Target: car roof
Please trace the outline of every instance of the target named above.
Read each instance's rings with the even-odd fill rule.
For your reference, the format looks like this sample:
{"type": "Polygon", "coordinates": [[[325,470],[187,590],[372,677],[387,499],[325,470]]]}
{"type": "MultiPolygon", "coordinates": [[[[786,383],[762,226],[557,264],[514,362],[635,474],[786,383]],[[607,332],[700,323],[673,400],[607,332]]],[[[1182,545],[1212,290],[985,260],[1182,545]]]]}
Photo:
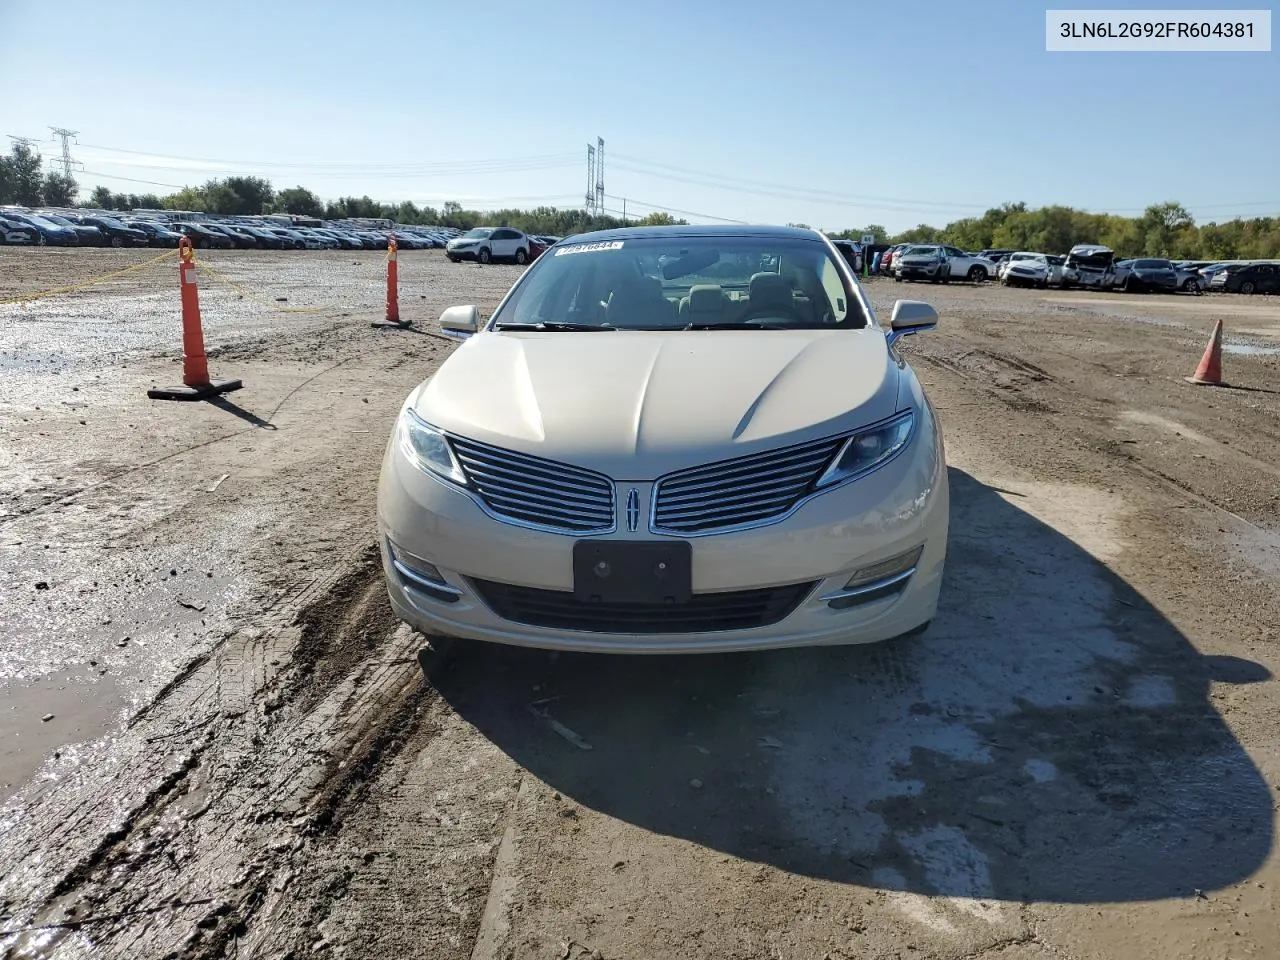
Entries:
{"type": "Polygon", "coordinates": [[[666,226],[626,227],[575,234],[563,239],[579,242],[594,242],[662,237],[720,237],[724,238],[765,237],[781,239],[787,238],[820,240],[821,236],[817,231],[803,228],[759,225],[676,225],[666,226]]]}

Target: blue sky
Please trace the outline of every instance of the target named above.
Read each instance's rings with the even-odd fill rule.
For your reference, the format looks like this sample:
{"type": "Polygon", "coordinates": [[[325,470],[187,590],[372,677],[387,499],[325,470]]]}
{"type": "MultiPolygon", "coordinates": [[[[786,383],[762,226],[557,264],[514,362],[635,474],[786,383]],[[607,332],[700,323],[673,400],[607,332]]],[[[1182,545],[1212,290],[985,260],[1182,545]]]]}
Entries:
{"type": "MultiPolygon", "coordinates": [[[[828,0],[653,0],[645,4],[489,2],[171,2],[0,0],[0,133],[39,138],[46,158],[58,152],[50,125],[79,130],[82,193],[101,183],[126,193],[173,189],[124,179],[183,185],[234,172],[266,176],[279,188],[302,183],[328,199],[350,193],[436,205],[453,198],[468,206],[580,206],[586,186],[586,143],[604,138],[607,207],[639,214],[658,208],[748,222],[805,222],[831,230],[880,223],[895,231],[924,221],[938,225],[1010,200],[1128,213],[1160,200],[1180,200],[1201,220],[1280,213],[1280,53],[1046,53],[1045,10],[1069,5],[996,0],[975,4],[928,0],[909,5],[828,0]]],[[[1147,4],[1150,8],[1205,8],[1201,4],[1147,4]]],[[[1095,1],[1081,8],[1134,7],[1095,1]]]]}

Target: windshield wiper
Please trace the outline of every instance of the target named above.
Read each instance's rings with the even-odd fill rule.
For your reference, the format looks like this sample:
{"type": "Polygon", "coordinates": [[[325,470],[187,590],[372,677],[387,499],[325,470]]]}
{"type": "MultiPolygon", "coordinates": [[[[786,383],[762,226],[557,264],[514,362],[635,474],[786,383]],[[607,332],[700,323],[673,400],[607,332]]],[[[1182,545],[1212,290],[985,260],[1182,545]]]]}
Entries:
{"type": "Polygon", "coordinates": [[[693,323],[683,327],[686,330],[770,330],[793,329],[795,325],[783,324],[727,322],[729,323],[693,323]]]}
{"type": "Polygon", "coordinates": [[[496,324],[494,330],[517,330],[585,332],[596,331],[616,331],[616,327],[594,324],[548,321],[532,323],[525,323],[517,322],[496,324]]]}

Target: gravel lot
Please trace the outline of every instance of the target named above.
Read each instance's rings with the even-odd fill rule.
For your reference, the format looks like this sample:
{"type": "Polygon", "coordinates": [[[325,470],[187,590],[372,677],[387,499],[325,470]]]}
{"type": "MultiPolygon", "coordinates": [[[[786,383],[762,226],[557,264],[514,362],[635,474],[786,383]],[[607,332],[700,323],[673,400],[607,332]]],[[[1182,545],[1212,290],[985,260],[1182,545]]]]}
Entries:
{"type": "MultiPolygon", "coordinates": [[[[403,330],[381,330],[382,253],[202,252],[201,296],[213,375],[241,377],[246,388],[212,403],[149,402],[145,389],[181,381],[176,263],[170,259],[77,291],[0,310],[0,813],[0,956],[214,957],[649,958],[1260,958],[1280,956],[1280,865],[1274,848],[1280,769],[1280,313],[1275,298],[1068,293],[869,282],[883,320],[897,296],[931,300],[943,323],[904,347],[941,414],[953,484],[952,544],[940,615],[922,637],[875,647],[686,659],[567,656],[457,644],[424,675],[415,657],[424,640],[391,618],[372,541],[377,464],[402,397],[454,348],[430,329],[451,303],[495,305],[521,268],[450,264],[435,251],[399,254],[403,330]],[[1187,385],[1216,318],[1226,321],[1228,390],[1187,385]],[[589,751],[558,735],[548,717],[576,732],[589,751]]],[[[0,250],[0,299],[80,282],[151,259],[158,251],[66,250],[0,250]]]]}

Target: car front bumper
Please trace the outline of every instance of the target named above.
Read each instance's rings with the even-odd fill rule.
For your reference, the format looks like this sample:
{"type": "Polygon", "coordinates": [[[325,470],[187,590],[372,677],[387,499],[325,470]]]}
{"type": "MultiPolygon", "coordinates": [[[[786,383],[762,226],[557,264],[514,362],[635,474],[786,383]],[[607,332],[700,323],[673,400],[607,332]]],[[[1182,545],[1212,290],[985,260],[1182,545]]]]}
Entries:
{"type": "MultiPolygon", "coordinates": [[[[788,612],[757,626],[629,632],[626,616],[602,615],[607,625],[578,630],[509,618],[495,612],[494,590],[508,584],[535,596],[533,603],[573,604],[573,546],[579,537],[534,531],[494,520],[466,493],[407,462],[394,435],[384,457],[378,495],[378,533],[390,602],[397,616],[425,633],[549,649],[625,653],[698,653],[877,642],[906,633],[930,620],[936,611],[946,552],[949,500],[945,459],[929,413],[924,414],[909,447],[890,463],[863,478],[813,498],[780,523],[739,532],[691,538],[694,600],[719,592],[790,590],[795,601],[783,603],[788,612]],[[850,596],[844,588],[856,571],[911,551],[922,548],[911,574],[889,585],[883,577],[873,590],[850,596]]],[[[664,540],[644,531],[596,539],[664,540]]],[[[652,484],[638,484],[644,500],[647,504],[652,484]]]]}

